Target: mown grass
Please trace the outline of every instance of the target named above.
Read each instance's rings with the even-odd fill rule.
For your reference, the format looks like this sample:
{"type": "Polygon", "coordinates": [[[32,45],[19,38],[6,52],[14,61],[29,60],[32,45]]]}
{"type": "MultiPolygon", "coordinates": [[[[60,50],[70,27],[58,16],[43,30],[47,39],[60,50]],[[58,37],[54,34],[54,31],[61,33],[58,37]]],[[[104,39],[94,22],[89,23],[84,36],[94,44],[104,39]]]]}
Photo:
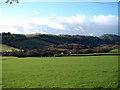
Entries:
{"type": "Polygon", "coordinates": [[[3,82],[3,88],[117,88],[118,82],[118,56],[83,56],[79,57],[40,57],[42,58],[36,57],[28,57],[24,58],[10,57],[3,57],[2,59],[3,70],[2,74],[3,82]]]}

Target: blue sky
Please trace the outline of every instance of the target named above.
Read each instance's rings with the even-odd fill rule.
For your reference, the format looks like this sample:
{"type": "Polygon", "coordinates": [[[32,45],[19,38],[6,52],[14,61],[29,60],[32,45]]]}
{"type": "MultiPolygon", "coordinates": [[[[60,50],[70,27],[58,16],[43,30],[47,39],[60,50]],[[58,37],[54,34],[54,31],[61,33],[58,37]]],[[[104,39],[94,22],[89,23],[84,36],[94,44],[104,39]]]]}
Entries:
{"type": "Polygon", "coordinates": [[[24,3],[14,4],[12,5],[3,3],[2,6],[2,14],[4,17],[13,16],[17,18],[22,18],[26,17],[24,18],[39,17],[49,17],[53,14],[55,14],[60,17],[73,16],[77,14],[83,14],[87,16],[88,17],[90,17],[94,15],[116,15],[116,16],[118,15],[118,11],[117,8],[118,10],[117,2],[88,2],[90,3],[82,2],[37,2],[27,3],[28,2],[24,3]],[[39,15],[36,15],[32,12],[35,10],[39,12],[39,15]]]}
{"type": "MultiPolygon", "coordinates": [[[[18,4],[15,3],[11,5],[3,2],[2,5],[2,10],[0,16],[2,20],[7,19],[6,21],[7,23],[7,20],[12,20],[13,24],[12,22],[11,26],[7,25],[6,28],[7,29],[9,29],[5,31],[12,30],[8,28],[7,27],[8,26],[12,28],[14,27],[14,31],[11,31],[13,33],[27,33],[27,32],[28,31],[28,33],[43,33],[60,34],[72,34],[99,35],[107,33],[110,33],[117,34],[117,28],[115,24],[111,25],[111,23],[107,24],[105,24],[109,22],[108,21],[116,22],[116,24],[117,24],[118,10],[118,3],[116,2],[30,2],[22,2],[18,4]],[[89,25],[93,24],[96,25],[96,31],[94,30],[92,31],[87,29],[90,27],[89,25]],[[78,31],[72,30],[75,28],[82,28],[81,30],[81,34],[79,30],[78,31]],[[33,28],[29,28],[29,30],[22,30],[21,30],[28,26],[33,28]],[[26,26],[22,26],[20,23],[20,22],[22,23],[23,22],[27,24],[26,26]],[[97,30],[97,27],[103,29],[101,32],[97,30]],[[109,26],[115,30],[107,30],[109,26]],[[64,31],[58,28],[61,27],[65,27],[61,29],[65,29],[64,31]],[[45,22],[41,24],[40,23],[44,21],[46,21],[46,25],[45,22]],[[39,29],[39,27],[43,29],[47,29],[45,30],[43,30],[39,29]],[[15,28],[20,30],[18,31],[19,32],[14,32],[17,31],[15,28]],[[101,27],[105,25],[107,26],[104,28],[101,27]],[[15,24],[15,23],[15,22],[20,24],[21,25],[15,24]],[[84,33],[83,34],[82,29],[84,29],[84,33]],[[66,25],[70,25],[71,29],[70,27],[66,25]],[[54,29],[52,30],[50,32],[50,29],[54,29]],[[55,28],[55,26],[59,26],[55,28]],[[39,23],[36,23],[37,21],[39,23]],[[88,27],[86,28],[87,25],[88,27]],[[105,31],[107,32],[102,32],[105,31]],[[32,26],[31,24],[32,22],[32,26]],[[71,26],[72,24],[72,28],[71,26]],[[112,27],[110,26],[114,26],[112,27]],[[69,31],[68,29],[69,27],[69,31]],[[36,22],[35,21],[36,19],[36,22]],[[104,21],[101,21],[102,20],[104,21]],[[53,24],[50,24],[51,23],[53,24]],[[99,24],[101,25],[98,25],[99,24]],[[64,26],[65,25],[67,26],[64,26]],[[79,26],[81,27],[78,27],[79,26]],[[94,33],[95,32],[97,33],[94,33]]],[[[4,24],[3,26],[5,27],[4,24]]],[[[91,28],[92,29],[95,27],[91,28]]]]}

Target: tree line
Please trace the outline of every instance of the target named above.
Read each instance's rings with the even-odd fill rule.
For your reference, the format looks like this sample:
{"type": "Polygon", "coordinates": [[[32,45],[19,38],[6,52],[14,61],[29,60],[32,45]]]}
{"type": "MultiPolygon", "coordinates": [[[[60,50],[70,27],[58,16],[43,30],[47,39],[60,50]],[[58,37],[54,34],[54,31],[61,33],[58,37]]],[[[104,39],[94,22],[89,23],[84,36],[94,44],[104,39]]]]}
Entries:
{"type": "Polygon", "coordinates": [[[37,49],[27,49],[23,51],[21,50],[22,51],[13,50],[10,52],[4,52],[3,55],[11,56],[24,57],[51,57],[61,55],[65,55],[78,54],[82,54],[97,53],[106,53],[113,49],[118,48],[118,45],[101,45],[103,46],[92,47],[77,49],[79,48],[65,49],[58,48],[52,47],[53,48],[47,47],[45,49],[45,47],[37,49]]]}

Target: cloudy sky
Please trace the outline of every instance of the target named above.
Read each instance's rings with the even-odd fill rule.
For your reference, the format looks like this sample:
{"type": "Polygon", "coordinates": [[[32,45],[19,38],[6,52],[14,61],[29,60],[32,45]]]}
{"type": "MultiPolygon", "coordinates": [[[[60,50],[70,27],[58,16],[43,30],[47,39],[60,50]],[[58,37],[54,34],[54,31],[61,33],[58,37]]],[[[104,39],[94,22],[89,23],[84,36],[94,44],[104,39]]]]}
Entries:
{"type": "Polygon", "coordinates": [[[58,35],[58,34],[85,35],[99,36],[105,34],[117,34],[118,32],[118,3],[116,2],[21,2],[18,4],[15,3],[10,5],[3,2],[2,2],[0,6],[0,28],[1,28],[0,32],[7,32],[25,34],[39,33],[50,34],[54,34],[58,35]]]}

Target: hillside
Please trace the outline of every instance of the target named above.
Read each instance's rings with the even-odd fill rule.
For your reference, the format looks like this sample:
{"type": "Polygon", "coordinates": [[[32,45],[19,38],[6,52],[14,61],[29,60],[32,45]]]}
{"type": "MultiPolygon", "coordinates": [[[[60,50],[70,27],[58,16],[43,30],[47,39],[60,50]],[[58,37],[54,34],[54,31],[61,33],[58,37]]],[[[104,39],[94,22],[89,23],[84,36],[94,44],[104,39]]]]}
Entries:
{"type": "Polygon", "coordinates": [[[16,46],[14,47],[27,48],[37,48],[41,47],[50,46],[54,44],[52,43],[41,40],[37,38],[32,38],[34,39],[30,39],[18,41],[12,42],[12,45],[16,46]]]}
{"type": "Polygon", "coordinates": [[[120,49],[114,49],[108,52],[112,53],[120,53],[120,49]]]}
{"type": "Polygon", "coordinates": [[[0,52],[4,52],[9,51],[9,52],[13,50],[19,51],[21,50],[13,47],[7,46],[9,45],[0,44],[0,52]]]}
{"type": "MultiPolygon", "coordinates": [[[[42,40],[48,42],[55,44],[62,44],[69,43],[67,44],[74,43],[66,38],[61,37],[57,36],[53,35],[55,36],[51,35],[47,35],[43,34],[44,35],[39,35],[33,38],[37,38],[42,40]]],[[[32,37],[31,36],[31,38],[32,38],[32,37]]]]}
{"type": "Polygon", "coordinates": [[[119,43],[120,36],[112,34],[105,34],[99,37],[99,38],[106,42],[111,43],[119,43]]]}
{"type": "Polygon", "coordinates": [[[107,42],[105,42],[97,37],[90,36],[86,36],[74,35],[61,35],[60,37],[66,38],[74,43],[86,45],[92,46],[96,45],[95,46],[102,44],[107,44],[107,42]]]}
{"type": "Polygon", "coordinates": [[[60,44],[64,45],[65,44],[70,44],[68,45],[73,44],[71,45],[75,44],[93,47],[94,46],[105,45],[114,44],[118,44],[118,37],[120,36],[109,34],[103,35],[99,37],[88,36],[72,35],[59,35],[43,34],[30,34],[26,35],[20,34],[2,33],[2,43],[6,45],[7,45],[21,49],[35,48],[46,47],[46,46],[48,47],[56,45],[60,45],[60,44]]]}

